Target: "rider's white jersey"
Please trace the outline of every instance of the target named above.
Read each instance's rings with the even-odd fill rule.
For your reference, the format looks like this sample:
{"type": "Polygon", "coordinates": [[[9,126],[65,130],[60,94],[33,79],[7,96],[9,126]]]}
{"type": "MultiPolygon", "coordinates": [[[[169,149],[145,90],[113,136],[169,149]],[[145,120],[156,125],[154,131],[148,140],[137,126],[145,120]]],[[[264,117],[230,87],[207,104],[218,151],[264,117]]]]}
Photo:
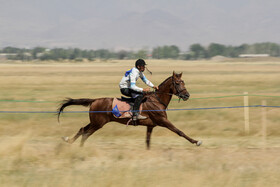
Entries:
{"type": "Polygon", "coordinates": [[[139,71],[136,67],[133,68],[127,71],[121,80],[119,84],[120,89],[123,88],[129,88],[138,92],[143,92],[143,88],[137,87],[136,84],[137,79],[138,81],[139,76],[145,84],[151,87],[154,87],[154,85],[147,79],[143,73],[139,71]]]}

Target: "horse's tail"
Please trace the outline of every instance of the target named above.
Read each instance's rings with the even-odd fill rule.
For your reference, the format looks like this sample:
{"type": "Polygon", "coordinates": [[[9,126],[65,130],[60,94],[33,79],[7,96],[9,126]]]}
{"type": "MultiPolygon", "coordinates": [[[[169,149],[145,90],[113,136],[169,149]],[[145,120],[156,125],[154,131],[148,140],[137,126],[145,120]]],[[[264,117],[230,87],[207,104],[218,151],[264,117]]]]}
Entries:
{"type": "Polygon", "coordinates": [[[96,100],[97,99],[86,99],[88,98],[76,99],[68,98],[64,100],[61,105],[58,109],[57,112],[58,110],[58,121],[59,123],[59,118],[61,113],[63,112],[64,108],[65,108],[71,105],[81,105],[87,107],[90,105],[92,105],[90,104],[96,100]]]}

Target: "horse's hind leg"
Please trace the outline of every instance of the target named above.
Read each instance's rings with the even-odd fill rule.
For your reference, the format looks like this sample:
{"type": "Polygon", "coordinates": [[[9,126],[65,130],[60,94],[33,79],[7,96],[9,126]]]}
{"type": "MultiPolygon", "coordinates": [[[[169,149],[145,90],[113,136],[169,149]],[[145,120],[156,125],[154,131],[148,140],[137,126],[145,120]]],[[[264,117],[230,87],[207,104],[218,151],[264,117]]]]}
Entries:
{"type": "Polygon", "coordinates": [[[80,137],[84,132],[89,130],[91,128],[91,124],[90,122],[87,126],[80,128],[80,129],[76,135],[72,138],[66,137],[62,137],[62,139],[66,142],[72,144],[78,137],[79,139],[79,135],[80,137]]]}
{"type": "Polygon", "coordinates": [[[86,141],[89,136],[90,136],[99,129],[103,127],[103,125],[101,126],[92,126],[88,129],[82,133],[82,137],[80,145],[82,147],[83,146],[85,141],[86,141]]]}
{"type": "MultiPolygon", "coordinates": [[[[80,145],[82,147],[89,136],[90,136],[95,132],[101,128],[107,123],[111,120],[110,119],[107,115],[108,114],[102,115],[103,114],[96,115],[92,115],[91,113],[90,117],[91,125],[90,127],[85,129],[82,133],[82,137],[80,145]]],[[[94,111],[93,108],[92,111],[94,111]]]]}

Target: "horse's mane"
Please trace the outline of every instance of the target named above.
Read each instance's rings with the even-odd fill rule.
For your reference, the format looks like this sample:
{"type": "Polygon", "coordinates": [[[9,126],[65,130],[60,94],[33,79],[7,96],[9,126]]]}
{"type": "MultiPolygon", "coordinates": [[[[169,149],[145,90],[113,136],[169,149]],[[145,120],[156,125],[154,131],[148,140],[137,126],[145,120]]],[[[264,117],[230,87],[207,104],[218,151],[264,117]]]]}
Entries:
{"type": "Polygon", "coordinates": [[[169,77],[162,82],[159,86],[160,88],[162,86],[173,77],[171,76],[169,77]]]}
{"type": "MultiPolygon", "coordinates": [[[[171,75],[170,77],[166,78],[158,87],[160,88],[161,87],[165,84],[166,84],[166,82],[170,80],[172,77],[171,75]]],[[[154,92],[150,92],[152,93],[148,93],[147,92],[146,97],[154,97],[154,92]]]]}

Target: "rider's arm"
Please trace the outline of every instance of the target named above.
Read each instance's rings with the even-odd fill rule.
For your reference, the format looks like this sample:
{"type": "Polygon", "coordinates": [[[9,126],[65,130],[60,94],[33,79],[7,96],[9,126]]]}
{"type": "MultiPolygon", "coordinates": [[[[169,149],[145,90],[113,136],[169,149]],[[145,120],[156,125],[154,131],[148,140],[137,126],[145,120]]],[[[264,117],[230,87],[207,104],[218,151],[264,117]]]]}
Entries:
{"type": "Polygon", "coordinates": [[[144,83],[150,87],[154,88],[154,87],[153,83],[148,80],[143,73],[139,75],[141,76],[140,77],[144,83]]]}

